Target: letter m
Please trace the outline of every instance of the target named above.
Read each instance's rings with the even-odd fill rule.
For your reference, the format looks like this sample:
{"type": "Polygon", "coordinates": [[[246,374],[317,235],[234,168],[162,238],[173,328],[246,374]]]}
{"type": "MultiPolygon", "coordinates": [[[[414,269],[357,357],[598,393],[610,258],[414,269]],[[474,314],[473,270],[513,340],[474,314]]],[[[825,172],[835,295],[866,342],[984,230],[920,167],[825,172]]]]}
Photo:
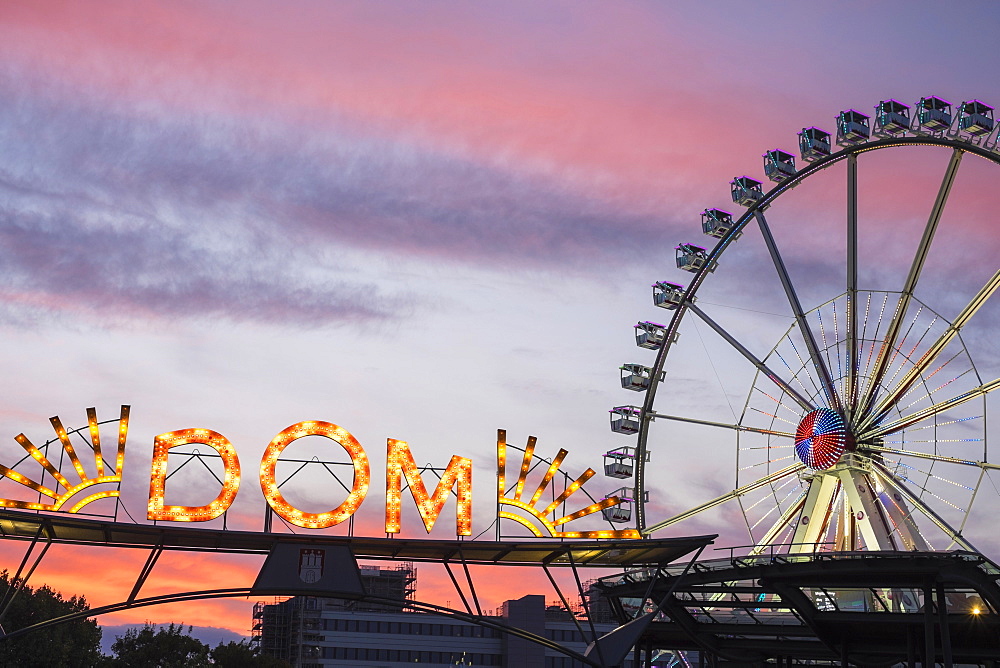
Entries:
{"type": "Polygon", "coordinates": [[[433,496],[429,496],[407,442],[388,438],[386,474],[386,504],[385,533],[398,533],[400,529],[402,486],[404,477],[415,502],[427,533],[431,531],[450,493],[457,487],[456,529],[457,535],[471,535],[472,473],[472,463],[470,459],[457,456],[453,456],[435,488],[433,496]]]}

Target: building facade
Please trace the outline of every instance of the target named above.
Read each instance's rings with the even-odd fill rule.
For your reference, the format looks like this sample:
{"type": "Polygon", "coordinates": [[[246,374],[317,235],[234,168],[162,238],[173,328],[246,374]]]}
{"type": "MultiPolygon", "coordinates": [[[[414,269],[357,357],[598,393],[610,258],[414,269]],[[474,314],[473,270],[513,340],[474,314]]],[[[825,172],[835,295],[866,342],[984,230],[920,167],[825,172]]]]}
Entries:
{"type": "MultiPolygon", "coordinates": [[[[432,666],[492,666],[504,668],[574,668],[583,664],[555,651],[514,635],[449,617],[405,610],[405,601],[413,599],[417,573],[410,563],[391,568],[363,567],[361,571],[367,591],[400,601],[399,605],[392,605],[299,596],[271,603],[259,602],[254,606],[253,639],[263,653],[285,660],[299,668],[318,668],[332,666],[395,668],[417,664],[432,666]]],[[[495,617],[496,621],[548,638],[582,654],[588,644],[570,614],[560,607],[546,606],[543,595],[528,595],[504,602],[495,617]]],[[[612,622],[595,623],[599,635],[616,627],[612,622]]],[[[585,632],[589,630],[587,622],[580,622],[585,632]]]]}

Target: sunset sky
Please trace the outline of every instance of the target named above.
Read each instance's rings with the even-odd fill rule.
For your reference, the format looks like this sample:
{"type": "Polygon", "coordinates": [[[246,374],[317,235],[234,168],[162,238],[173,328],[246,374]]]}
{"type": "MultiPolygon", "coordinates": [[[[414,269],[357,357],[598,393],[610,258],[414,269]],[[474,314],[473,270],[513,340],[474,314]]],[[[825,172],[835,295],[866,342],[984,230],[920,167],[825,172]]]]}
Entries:
{"type": "MultiPolygon", "coordinates": [[[[620,389],[618,365],[654,359],[634,345],[633,324],[670,317],[651,304],[650,283],[690,280],[673,266],[679,241],[708,246],[698,215],[707,206],[735,211],[727,182],[744,173],[762,179],[761,154],[770,148],[796,149],[796,132],[813,124],[833,131],[836,113],[893,98],[912,104],[925,95],[1000,104],[995,43],[1000,7],[990,2],[876,4],[857,2],[262,2],[37,2],[0,4],[0,368],[6,381],[0,411],[0,459],[5,465],[23,455],[12,437],[23,431],[37,444],[51,438],[50,415],[80,427],[92,405],[103,420],[133,406],[122,498],[132,515],[143,521],[154,435],[197,426],[224,433],[239,453],[245,479],[227,520],[229,528],[261,530],[265,508],[255,471],[272,436],[301,420],[328,420],[352,431],[372,459],[373,489],[359,514],[357,531],[380,536],[386,438],[407,440],[418,463],[444,466],[454,453],[474,460],[476,534],[491,523],[496,429],[520,446],[533,434],[544,457],[566,447],[569,473],[600,467],[602,452],[630,441],[608,431],[608,408],[642,399],[620,389]]],[[[862,282],[898,291],[949,156],[943,150],[905,149],[903,155],[874,156],[861,166],[862,282]]],[[[999,250],[996,165],[966,156],[923,286],[926,302],[947,316],[956,312],[994,270],[999,250]]],[[[843,165],[791,193],[775,233],[810,308],[842,292],[843,165]]],[[[749,233],[712,279],[704,299],[763,356],[792,322],[758,235],[749,233]]],[[[732,488],[735,465],[729,436],[680,430],[653,445],[651,514],[666,517],[732,488]]],[[[683,330],[664,396],[676,412],[719,420],[746,402],[750,371],[705,328],[683,330]]],[[[33,579],[100,605],[124,599],[147,554],[55,546],[33,579]]],[[[250,584],[262,559],[187,554],[164,555],[143,594],[250,584]]],[[[249,633],[251,601],[234,600],[148,608],[101,618],[103,624],[174,621],[249,633]]],[[[990,305],[965,340],[985,381],[1000,376],[999,308],[990,305]]],[[[988,554],[1000,557],[1000,541],[985,521],[1000,502],[991,482],[982,491],[965,533],[988,554]]],[[[665,535],[720,533],[727,545],[745,541],[729,512],[672,527],[665,535]]],[[[418,598],[442,604],[456,598],[437,566],[422,566],[418,598]]],[[[306,510],[339,504],[343,493],[316,483],[289,493],[306,510]]],[[[194,475],[171,488],[173,502],[198,506],[218,491],[194,475]]],[[[491,609],[512,594],[508,584],[492,581],[481,592],[491,609]]],[[[24,545],[0,544],[0,565],[16,569],[24,545]]],[[[409,498],[402,535],[424,534],[409,498]]],[[[597,497],[622,484],[598,475],[587,487],[597,497]]],[[[453,536],[449,504],[432,537],[453,536]]],[[[525,593],[542,590],[544,578],[521,572],[525,593]]],[[[298,455],[322,454],[322,446],[303,446],[298,455]]]]}

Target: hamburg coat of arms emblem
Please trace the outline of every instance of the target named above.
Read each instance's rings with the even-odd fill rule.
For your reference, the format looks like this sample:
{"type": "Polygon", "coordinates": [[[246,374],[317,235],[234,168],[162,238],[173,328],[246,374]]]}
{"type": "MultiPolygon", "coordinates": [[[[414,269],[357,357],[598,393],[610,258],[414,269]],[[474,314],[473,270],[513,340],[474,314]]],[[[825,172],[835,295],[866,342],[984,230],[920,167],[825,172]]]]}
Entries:
{"type": "Polygon", "coordinates": [[[318,582],[323,575],[325,555],[325,550],[319,549],[300,549],[298,569],[299,578],[304,582],[308,584],[312,584],[318,582]]]}

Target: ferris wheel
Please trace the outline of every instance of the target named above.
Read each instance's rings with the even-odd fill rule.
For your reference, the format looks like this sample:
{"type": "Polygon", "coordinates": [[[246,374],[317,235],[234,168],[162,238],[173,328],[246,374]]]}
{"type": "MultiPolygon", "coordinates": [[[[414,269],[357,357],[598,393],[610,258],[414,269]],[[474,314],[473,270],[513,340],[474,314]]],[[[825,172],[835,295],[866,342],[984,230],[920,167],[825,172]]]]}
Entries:
{"type": "Polygon", "coordinates": [[[725,505],[736,506],[758,553],[765,549],[791,552],[881,550],[976,549],[963,534],[972,504],[996,467],[987,461],[987,395],[1000,386],[1000,379],[981,377],[973,357],[985,338],[968,334],[1000,285],[1000,265],[965,271],[960,258],[948,257],[969,279],[964,287],[944,286],[929,269],[936,239],[946,255],[952,219],[945,215],[964,157],[972,153],[987,172],[1000,163],[993,108],[975,99],[955,106],[933,95],[911,107],[896,100],[880,101],[872,117],[852,109],[837,115],[835,135],[813,126],[798,132],[800,169],[793,154],[776,148],[763,154],[765,175],[776,185],[765,191],[762,181],[743,175],[730,182],[732,201],[746,209],[740,215],[710,207],[701,213],[702,231],[716,242],[710,249],[686,242],[676,246],[676,267],[693,275],[688,285],[665,280],[653,284],[653,302],[671,314],[665,325],[646,320],[635,325],[637,346],[655,352],[655,359],[622,365],[622,388],[642,394],[642,400],[611,409],[611,431],[636,439],[605,454],[605,474],[630,481],[617,495],[632,500],[632,514],[619,507],[614,521],[629,521],[645,536],[725,505]],[[859,208],[859,177],[890,164],[889,183],[913,165],[947,163],[923,190],[929,203],[910,235],[881,234],[877,249],[863,246],[874,223],[859,208]],[[656,516],[659,475],[669,463],[711,440],[735,444],[735,478],[729,491],[685,510],[656,516]],[[705,382],[741,379],[744,404],[719,408],[714,416],[689,408],[682,370],[698,337],[722,350],[725,368],[703,369],[705,382]],[[788,223],[807,214],[795,207],[809,196],[827,204],[838,241],[828,248],[807,229],[788,223]],[[741,288],[770,283],[777,298],[762,308],[752,298],[733,300],[741,288]],[[811,246],[805,261],[792,243],[811,246]],[[678,452],[676,431],[685,429],[684,446],[678,452]],[[818,269],[803,271],[810,258],[818,269]],[[744,275],[726,277],[729,268],[744,275]],[[685,343],[677,341],[684,324],[685,343]]]}

